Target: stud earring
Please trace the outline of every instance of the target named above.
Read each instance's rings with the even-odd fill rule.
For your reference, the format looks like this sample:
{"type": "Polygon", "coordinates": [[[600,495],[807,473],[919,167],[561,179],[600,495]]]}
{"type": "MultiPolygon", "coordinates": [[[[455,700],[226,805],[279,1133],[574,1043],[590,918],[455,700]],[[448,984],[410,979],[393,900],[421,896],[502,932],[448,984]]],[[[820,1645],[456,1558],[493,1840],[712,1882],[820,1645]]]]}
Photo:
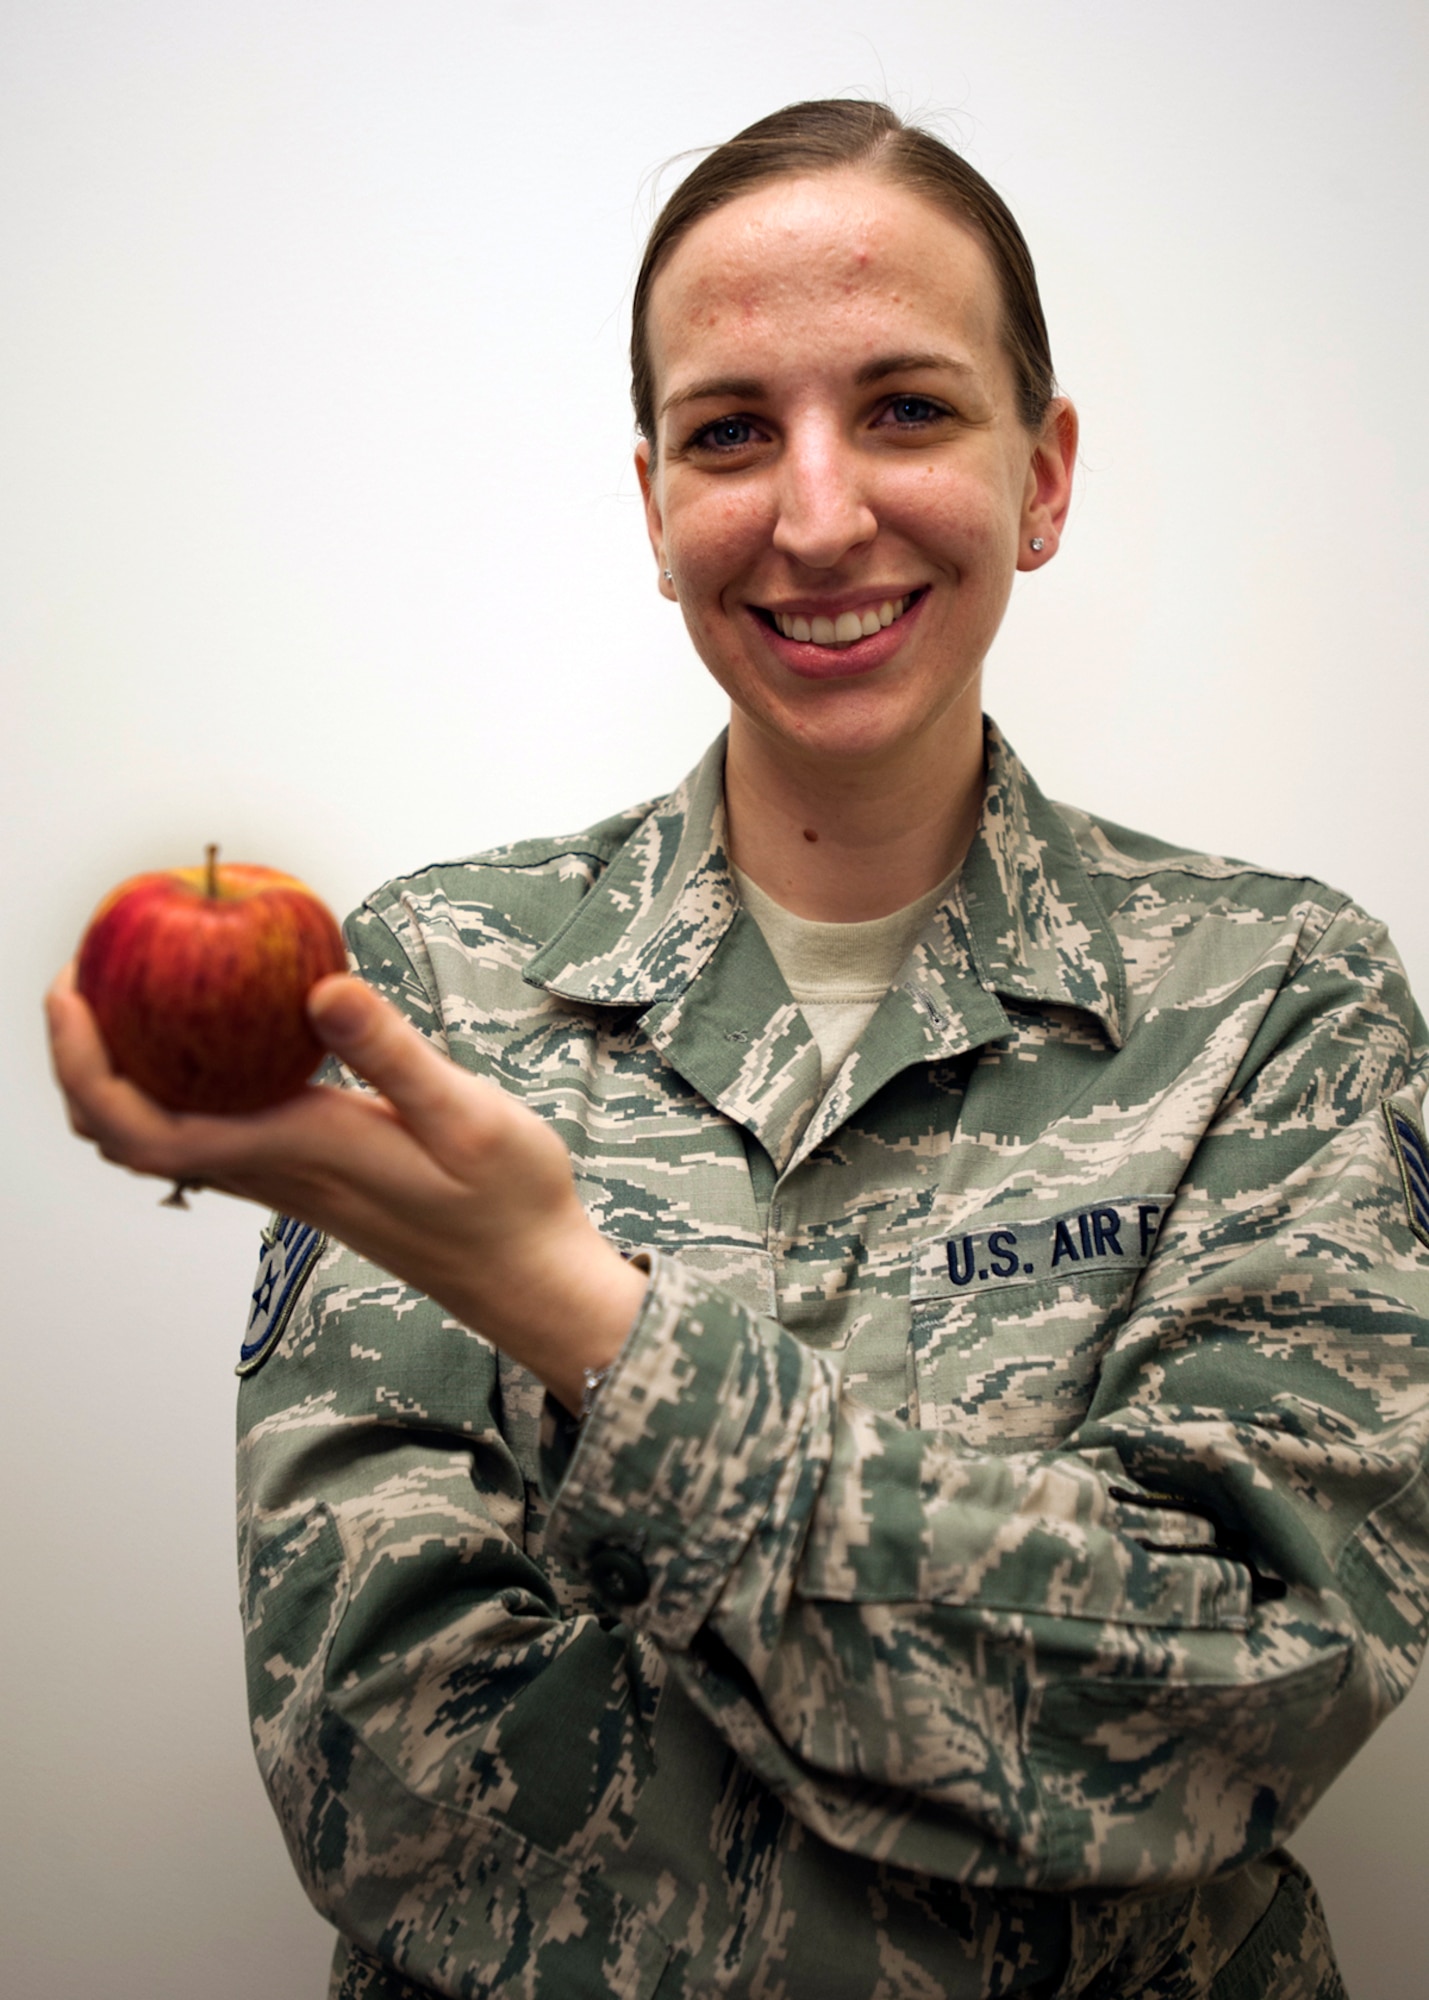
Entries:
{"type": "Polygon", "coordinates": [[[673,583],[673,576],[671,571],[667,569],[662,569],[662,575],[665,581],[673,583]]]}
{"type": "Polygon", "coordinates": [[[1041,536],[1031,538],[1030,547],[1032,551],[1040,553],[1044,547],[1044,540],[1041,536]]]}

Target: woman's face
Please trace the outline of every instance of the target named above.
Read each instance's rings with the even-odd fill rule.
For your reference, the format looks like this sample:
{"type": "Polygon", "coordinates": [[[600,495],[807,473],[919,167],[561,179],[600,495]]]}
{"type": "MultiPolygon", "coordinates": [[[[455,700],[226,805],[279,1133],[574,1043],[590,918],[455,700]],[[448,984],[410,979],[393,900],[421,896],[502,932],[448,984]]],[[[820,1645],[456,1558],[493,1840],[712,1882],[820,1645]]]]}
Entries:
{"type": "Polygon", "coordinates": [[[699,222],[677,247],[652,289],[650,331],[657,390],[657,451],[636,454],[652,544],[701,656],[745,720],[788,751],[878,761],[916,743],[927,749],[978,722],[981,664],[1005,610],[1014,570],[1035,567],[1053,553],[1069,496],[1077,426],[1070,406],[1059,399],[1036,436],[1018,418],[1013,370],[1000,341],[1001,303],[992,267],[978,239],[920,197],[857,169],[777,181],[732,201],[699,222]]]}

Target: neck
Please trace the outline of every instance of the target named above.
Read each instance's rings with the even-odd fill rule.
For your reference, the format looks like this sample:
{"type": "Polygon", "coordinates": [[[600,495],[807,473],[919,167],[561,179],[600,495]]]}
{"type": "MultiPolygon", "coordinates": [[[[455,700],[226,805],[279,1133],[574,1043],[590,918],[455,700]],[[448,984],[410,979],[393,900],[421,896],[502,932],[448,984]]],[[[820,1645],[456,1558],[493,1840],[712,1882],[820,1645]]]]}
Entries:
{"type": "Polygon", "coordinates": [[[787,910],[818,922],[858,922],[883,917],[913,902],[938,885],[961,864],[976,832],[983,799],[984,759],[980,714],[949,743],[936,733],[890,760],[798,758],[751,726],[737,709],[732,717],[725,771],[725,796],[731,861],[787,910]]]}

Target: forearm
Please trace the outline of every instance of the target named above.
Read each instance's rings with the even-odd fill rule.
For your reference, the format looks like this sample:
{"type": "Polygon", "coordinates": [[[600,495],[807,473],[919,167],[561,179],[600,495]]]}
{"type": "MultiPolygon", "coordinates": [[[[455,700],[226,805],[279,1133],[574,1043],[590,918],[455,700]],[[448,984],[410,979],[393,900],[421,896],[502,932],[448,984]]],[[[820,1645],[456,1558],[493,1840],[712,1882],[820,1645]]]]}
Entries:
{"type": "MultiPolygon", "coordinates": [[[[1324,1554],[1285,1578],[1269,1575],[1305,1526],[1299,1473],[1275,1436],[1163,1414],[1122,1432],[1125,1446],[991,1457],[838,1401],[832,1369],[774,1326],[661,1261],[644,1312],[556,1494],[549,1546],[596,1579],[614,1578],[620,1614],[656,1640],[693,1700],[765,1782],[828,1841],[942,1875],[1046,1888],[1197,1879],[1273,1845],[1298,1821],[1398,1692],[1383,1671],[1387,1640],[1412,1657],[1423,1636],[1415,1619],[1392,1635],[1360,1542],[1339,1566],[1324,1554]],[[1151,1428],[1193,1473],[1218,1453],[1231,1497],[1235,1470],[1263,1495],[1263,1513],[1224,1508],[1244,1532],[1213,1553],[1221,1528],[1197,1508],[1195,1476],[1147,1492],[1128,1473],[1151,1428]],[[1192,1809],[1202,1793],[1221,1801],[1213,1816],[1192,1809]]],[[[1363,1517],[1415,1474],[1423,1438],[1411,1425],[1373,1465],[1360,1438],[1326,1460],[1326,1476],[1356,1487],[1363,1517]]],[[[1424,1548],[1424,1525],[1407,1490],[1391,1533],[1395,1546],[1424,1548]]]]}

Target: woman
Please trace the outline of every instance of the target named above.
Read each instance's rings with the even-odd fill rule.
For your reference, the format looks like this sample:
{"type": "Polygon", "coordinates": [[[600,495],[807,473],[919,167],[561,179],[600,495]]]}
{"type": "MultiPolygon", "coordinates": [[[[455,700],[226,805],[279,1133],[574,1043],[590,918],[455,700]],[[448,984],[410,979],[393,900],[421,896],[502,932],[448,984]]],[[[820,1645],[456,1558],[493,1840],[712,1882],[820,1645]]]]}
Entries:
{"type": "Polygon", "coordinates": [[[588,830],[428,871],[378,892],[349,927],[362,980],[326,981],[311,1001],[319,1034],[372,1092],[323,1090],[250,1121],[169,1116],[116,1076],[67,983],[52,999],[57,1064],[78,1129],[123,1163],[273,1204],[243,1362],[243,1551],[255,1744],[298,1868],[340,1933],[333,1993],[582,1995],[1333,1996],[1342,1991],[1313,1891],[1278,1844],[1410,1680],[1424,1633],[1428,1159],[1418,1115],[1429,1051],[1382,928],[1322,886],[1179,851],[1047,802],[981,713],[980,672],[1016,573],[1052,559],[1067,516],[1077,425],[1053,378],[1030,260],[999,198],[953,154],[875,105],[798,105],[752,128],[697,167],[657,222],[635,297],[638,474],[660,582],[731,701],[730,733],[671,797],[588,830]]]}

